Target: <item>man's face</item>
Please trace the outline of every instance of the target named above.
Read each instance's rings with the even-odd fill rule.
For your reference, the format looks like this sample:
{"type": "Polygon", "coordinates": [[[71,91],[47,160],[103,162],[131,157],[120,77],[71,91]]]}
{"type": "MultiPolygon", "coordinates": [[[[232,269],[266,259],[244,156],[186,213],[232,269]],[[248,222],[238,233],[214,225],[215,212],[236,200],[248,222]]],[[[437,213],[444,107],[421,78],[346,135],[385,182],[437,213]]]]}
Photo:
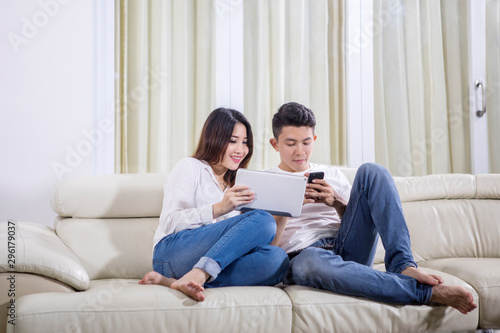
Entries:
{"type": "Polygon", "coordinates": [[[312,154],[314,143],[317,137],[315,136],[311,127],[305,127],[285,126],[277,139],[275,138],[270,139],[270,143],[277,152],[279,152],[281,161],[278,167],[284,171],[295,172],[299,172],[306,171],[309,167],[309,161],[312,154]]]}

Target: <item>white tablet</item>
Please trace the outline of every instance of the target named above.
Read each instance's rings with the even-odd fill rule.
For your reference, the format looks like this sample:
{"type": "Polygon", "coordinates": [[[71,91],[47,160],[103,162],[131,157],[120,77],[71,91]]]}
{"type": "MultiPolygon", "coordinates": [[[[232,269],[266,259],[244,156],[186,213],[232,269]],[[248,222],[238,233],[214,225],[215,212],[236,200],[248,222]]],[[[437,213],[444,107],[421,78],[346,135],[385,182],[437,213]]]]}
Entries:
{"type": "Polygon", "coordinates": [[[255,192],[255,199],[250,203],[236,207],[236,209],[245,212],[256,209],[261,209],[266,211],[273,215],[293,217],[299,217],[301,213],[306,185],[307,181],[307,177],[245,169],[238,169],[235,181],[235,185],[244,185],[249,186],[251,190],[255,192]]]}

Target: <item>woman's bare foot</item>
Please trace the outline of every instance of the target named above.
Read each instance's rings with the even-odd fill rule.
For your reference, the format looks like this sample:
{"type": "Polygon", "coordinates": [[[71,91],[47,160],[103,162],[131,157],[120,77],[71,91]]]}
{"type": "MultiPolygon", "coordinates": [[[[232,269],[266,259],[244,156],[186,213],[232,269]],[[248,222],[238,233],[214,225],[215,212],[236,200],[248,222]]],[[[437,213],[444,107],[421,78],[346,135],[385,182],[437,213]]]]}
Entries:
{"type": "Polygon", "coordinates": [[[143,278],[143,279],[139,281],[139,284],[144,285],[162,285],[168,287],[170,287],[172,283],[176,281],[176,279],[170,278],[168,278],[162,275],[155,271],[151,271],[146,274],[143,278]]]}
{"type": "Polygon", "coordinates": [[[162,285],[182,292],[197,301],[204,301],[203,291],[204,291],[203,285],[209,276],[207,273],[199,269],[194,269],[189,272],[180,279],[168,278],[154,271],[147,273],[138,283],[142,285],[162,285]]]}
{"type": "Polygon", "coordinates": [[[415,279],[419,282],[423,284],[427,284],[432,286],[436,286],[442,284],[444,281],[442,277],[435,275],[427,273],[426,272],[414,267],[410,266],[401,272],[401,274],[409,276],[415,279]]]}
{"type": "Polygon", "coordinates": [[[200,269],[195,268],[186,274],[181,278],[173,282],[170,286],[170,288],[178,290],[197,301],[202,302],[205,298],[203,293],[204,289],[203,285],[209,276],[206,272],[200,269]]]}
{"type": "Polygon", "coordinates": [[[450,306],[465,314],[475,309],[477,306],[474,302],[472,294],[466,291],[463,287],[459,286],[453,286],[437,285],[432,288],[431,302],[445,305],[450,306]]]}

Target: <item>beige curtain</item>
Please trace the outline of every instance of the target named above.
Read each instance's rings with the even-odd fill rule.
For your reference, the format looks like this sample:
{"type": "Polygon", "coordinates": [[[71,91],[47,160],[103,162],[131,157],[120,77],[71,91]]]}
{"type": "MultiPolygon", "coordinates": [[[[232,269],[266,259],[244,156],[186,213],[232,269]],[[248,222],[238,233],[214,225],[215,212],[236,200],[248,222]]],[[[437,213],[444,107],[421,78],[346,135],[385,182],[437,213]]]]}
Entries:
{"type": "Polygon", "coordinates": [[[253,0],[244,2],[244,57],[245,69],[244,102],[245,114],[253,125],[256,144],[251,168],[268,168],[279,164],[279,157],[269,144],[269,140],[272,136],[271,124],[272,116],[284,102],[295,101],[301,103],[312,109],[317,119],[316,133],[318,136],[312,161],[329,164],[346,164],[346,138],[344,50],[344,0],[253,0]]]}
{"type": "Polygon", "coordinates": [[[375,137],[376,161],[389,169],[392,174],[401,176],[422,175],[437,173],[467,173],[471,172],[469,122],[467,24],[467,1],[455,0],[436,1],[432,0],[374,0],[374,64],[375,108],[375,137]]]}
{"type": "Polygon", "coordinates": [[[486,79],[487,95],[487,107],[489,146],[489,159],[490,163],[489,168],[491,173],[500,173],[500,0],[486,0],[486,61],[487,75],[486,79]]]}
{"type": "Polygon", "coordinates": [[[116,0],[116,71],[117,75],[116,126],[116,173],[141,172],[164,172],[169,170],[180,158],[191,155],[205,119],[210,111],[215,107],[214,102],[214,0],[116,0]]]}

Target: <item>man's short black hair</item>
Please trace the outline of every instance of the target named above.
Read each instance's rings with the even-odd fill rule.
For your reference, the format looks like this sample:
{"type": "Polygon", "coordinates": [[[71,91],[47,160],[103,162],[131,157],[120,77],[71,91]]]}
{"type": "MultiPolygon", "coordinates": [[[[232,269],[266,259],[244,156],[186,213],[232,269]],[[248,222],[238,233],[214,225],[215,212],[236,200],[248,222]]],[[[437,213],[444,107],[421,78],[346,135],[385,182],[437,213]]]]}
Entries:
{"type": "Polygon", "coordinates": [[[310,127],[314,132],[316,121],[314,114],[310,109],[301,104],[294,102],[290,102],[282,105],[274,116],[272,122],[273,135],[277,140],[282,131],[283,127],[287,126],[304,127],[310,127]]]}

